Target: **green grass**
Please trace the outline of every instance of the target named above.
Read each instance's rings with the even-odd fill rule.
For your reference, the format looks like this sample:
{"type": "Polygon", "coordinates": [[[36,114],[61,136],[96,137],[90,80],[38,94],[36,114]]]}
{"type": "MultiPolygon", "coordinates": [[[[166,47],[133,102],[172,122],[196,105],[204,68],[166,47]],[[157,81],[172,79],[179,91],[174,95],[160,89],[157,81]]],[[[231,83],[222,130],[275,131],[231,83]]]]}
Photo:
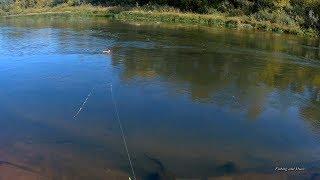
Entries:
{"type": "Polygon", "coordinates": [[[79,15],[84,16],[104,16],[108,13],[109,13],[110,8],[111,9],[116,7],[104,7],[88,5],[74,6],[68,6],[67,4],[63,4],[58,6],[52,7],[39,7],[22,9],[17,7],[12,8],[9,12],[2,13],[2,17],[19,16],[39,15],[46,14],[56,14],[67,13],[79,15]]]}
{"type": "Polygon", "coordinates": [[[8,12],[0,12],[2,17],[35,15],[65,13],[82,16],[103,16],[108,18],[122,21],[141,22],[164,23],[173,23],[208,26],[235,29],[249,29],[265,31],[269,31],[277,33],[282,33],[299,35],[304,36],[319,36],[316,30],[306,30],[294,23],[278,23],[265,20],[258,20],[253,17],[243,16],[230,16],[223,13],[215,12],[208,14],[185,13],[173,8],[160,6],[138,7],[133,8],[127,7],[105,7],[88,5],[70,6],[64,4],[59,6],[53,7],[29,8],[25,9],[13,8],[8,12]]]}

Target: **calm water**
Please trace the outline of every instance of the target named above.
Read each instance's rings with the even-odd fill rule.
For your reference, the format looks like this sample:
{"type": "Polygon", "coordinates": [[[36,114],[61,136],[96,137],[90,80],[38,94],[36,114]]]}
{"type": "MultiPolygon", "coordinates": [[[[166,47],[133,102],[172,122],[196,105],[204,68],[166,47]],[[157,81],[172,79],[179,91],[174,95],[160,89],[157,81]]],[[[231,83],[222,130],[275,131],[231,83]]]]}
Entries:
{"type": "Polygon", "coordinates": [[[320,159],[320,56],[319,41],[283,35],[234,31],[215,30],[210,28],[187,27],[168,25],[145,25],[110,22],[104,19],[81,19],[61,17],[41,18],[30,17],[0,20],[0,173],[5,177],[24,174],[24,178],[61,179],[127,179],[132,175],[116,117],[110,89],[111,84],[125,134],[137,179],[160,179],[187,178],[204,179],[225,176],[242,177],[246,175],[255,177],[265,175],[315,178],[319,177],[320,159]],[[275,167],[304,167],[304,171],[283,173],[275,171],[275,167]],[[73,118],[93,87],[94,90],[77,118],[73,118]],[[111,54],[102,54],[106,48],[111,49],[111,54]]]}

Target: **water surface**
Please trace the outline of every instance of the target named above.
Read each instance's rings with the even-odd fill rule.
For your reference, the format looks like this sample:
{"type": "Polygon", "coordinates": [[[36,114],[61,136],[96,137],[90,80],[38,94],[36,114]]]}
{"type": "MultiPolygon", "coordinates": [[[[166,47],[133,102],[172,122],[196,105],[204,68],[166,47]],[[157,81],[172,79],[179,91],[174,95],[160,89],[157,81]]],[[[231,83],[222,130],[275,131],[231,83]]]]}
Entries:
{"type": "Polygon", "coordinates": [[[112,22],[102,18],[88,19],[69,17],[52,16],[5,19],[0,21],[0,143],[0,163],[0,172],[5,178],[23,173],[31,179],[37,177],[45,179],[128,179],[132,174],[123,142],[112,99],[112,94],[117,105],[137,179],[163,179],[186,178],[205,179],[223,176],[246,177],[302,177],[313,178],[319,176],[320,159],[320,57],[319,40],[256,32],[219,30],[210,28],[167,25],[147,25],[112,22]],[[298,167],[306,170],[283,173],[275,171],[275,167],[298,167]],[[73,117],[93,88],[93,92],[77,117],[73,117]],[[111,49],[111,54],[102,54],[104,49],[111,49]]]}

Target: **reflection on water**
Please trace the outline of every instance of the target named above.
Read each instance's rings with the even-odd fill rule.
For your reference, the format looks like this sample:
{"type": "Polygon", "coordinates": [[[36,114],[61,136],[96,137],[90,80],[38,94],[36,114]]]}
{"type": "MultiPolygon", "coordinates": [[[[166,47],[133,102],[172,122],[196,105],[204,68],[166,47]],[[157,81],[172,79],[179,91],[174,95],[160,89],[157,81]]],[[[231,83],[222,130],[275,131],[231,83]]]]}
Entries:
{"type": "Polygon", "coordinates": [[[174,26],[170,25],[132,25],[115,22],[109,22],[104,19],[77,19],[70,17],[53,17],[47,18],[20,18],[3,20],[0,24],[0,98],[0,128],[0,173],[4,177],[25,173],[24,178],[61,179],[127,179],[131,174],[119,127],[115,118],[110,89],[112,84],[124,127],[135,170],[139,179],[211,178],[217,177],[270,178],[276,176],[280,179],[293,176],[316,177],[319,171],[320,145],[320,58],[319,41],[283,35],[234,31],[226,31],[207,28],[174,26]],[[274,171],[275,167],[303,167],[306,171],[283,173],[274,171]],[[72,118],[94,86],[95,90],[76,120],[72,118]],[[100,53],[107,48],[112,50],[110,56],[100,53]]]}

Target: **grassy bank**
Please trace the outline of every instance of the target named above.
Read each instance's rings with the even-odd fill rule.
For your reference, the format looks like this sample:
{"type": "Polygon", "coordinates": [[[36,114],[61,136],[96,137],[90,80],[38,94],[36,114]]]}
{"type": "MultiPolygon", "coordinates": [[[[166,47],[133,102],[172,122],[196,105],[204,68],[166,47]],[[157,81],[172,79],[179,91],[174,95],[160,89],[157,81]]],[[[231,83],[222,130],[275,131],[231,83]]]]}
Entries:
{"type": "Polygon", "coordinates": [[[47,14],[59,14],[65,13],[82,16],[102,16],[116,20],[136,22],[168,23],[173,23],[208,26],[215,27],[237,29],[247,29],[267,31],[305,36],[318,36],[318,32],[314,29],[304,29],[296,24],[283,24],[260,20],[251,16],[232,16],[219,12],[213,12],[205,14],[188,13],[179,11],[179,10],[171,7],[159,6],[129,7],[105,7],[88,5],[70,6],[64,4],[59,6],[51,7],[17,9],[13,9],[7,12],[1,12],[2,17],[6,18],[14,16],[40,15],[47,14]]]}

